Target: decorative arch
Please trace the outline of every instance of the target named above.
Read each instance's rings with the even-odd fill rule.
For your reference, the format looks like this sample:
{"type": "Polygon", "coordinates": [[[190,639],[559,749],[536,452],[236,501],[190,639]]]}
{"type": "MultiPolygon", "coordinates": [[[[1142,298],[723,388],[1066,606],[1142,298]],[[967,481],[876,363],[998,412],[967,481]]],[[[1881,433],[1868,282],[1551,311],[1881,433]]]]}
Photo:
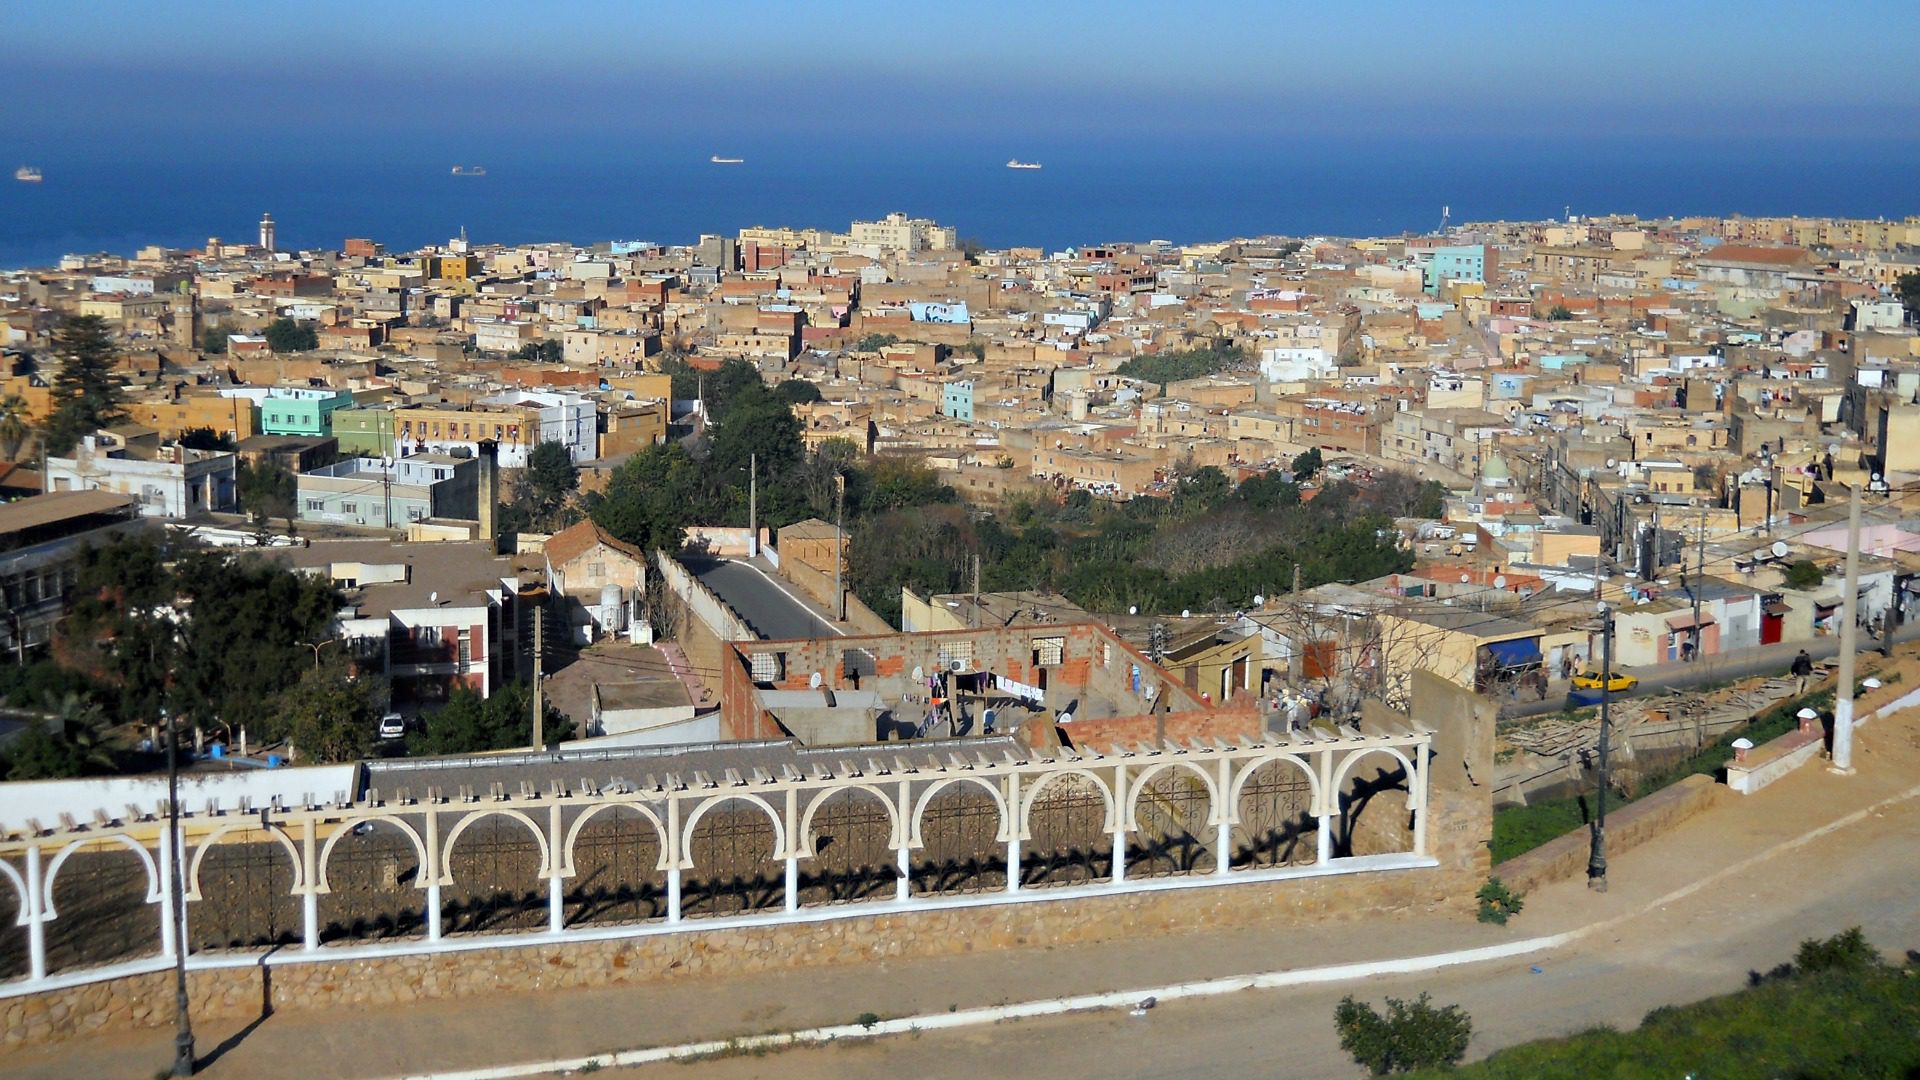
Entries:
{"type": "Polygon", "coordinates": [[[1351,751],[1344,756],[1334,771],[1332,785],[1332,794],[1337,795],[1354,763],[1367,755],[1377,753],[1387,754],[1400,762],[1406,771],[1409,808],[1415,808],[1417,777],[1417,771],[1411,759],[1398,748],[1390,745],[1379,745],[1351,751]]]}
{"type": "MultiPolygon", "coordinates": [[[[198,901],[202,899],[199,875],[204,857],[219,837],[236,830],[261,828],[257,822],[251,820],[241,821],[237,820],[225,823],[204,837],[194,847],[188,867],[186,901],[198,901]]],[[[303,887],[302,861],[298,849],[282,829],[269,826],[263,830],[288,853],[293,873],[293,894],[298,895],[303,887]]]]}
{"type": "MultiPolygon", "coordinates": [[[[1325,809],[1324,801],[1325,797],[1315,770],[1304,760],[1293,754],[1283,754],[1254,762],[1239,771],[1233,778],[1228,798],[1225,803],[1226,820],[1237,823],[1239,801],[1247,781],[1253,774],[1270,765],[1283,762],[1292,763],[1309,781],[1310,803],[1317,815],[1325,809]]],[[[1335,789],[1339,786],[1336,780],[1335,789]]]]}
{"type": "Polygon", "coordinates": [[[1026,791],[1023,798],[1020,819],[1021,835],[1023,839],[1030,837],[1030,820],[1032,811],[1038,797],[1049,785],[1066,776],[1079,776],[1089,781],[1101,794],[1105,807],[1104,830],[1110,832],[1114,829],[1117,809],[1113,791],[1108,783],[1102,782],[1098,776],[1090,770],[1079,768],[1071,768],[1045,773],[1026,791]]]}
{"type": "Polygon", "coordinates": [[[872,785],[861,783],[820,789],[809,803],[802,817],[795,839],[795,855],[802,858],[811,857],[817,854],[813,849],[813,838],[811,827],[816,813],[827,800],[835,795],[850,791],[864,792],[876,798],[886,809],[890,826],[888,843],[890,847],[899,848],[904,833],[900,816],[900,810],[884,792],[872,785]]]}
{"type": "Polygon", "coordinates": [[[138,855],[148,875],[149,890],[143,900],[147,903],[157,903],[161,898],[161,886],[158,869],[152,853],[126,835],[116,833],[90,838],[71,841],[60,850],[48,864],[42,884],[44,891],[43,911],[47,918],[57,918],[54,901],[54,883],[58,872],[70,855],[83,846],[105,841],[117,843],[138,855]]]}
{"type": "Polygon", "coordinates": [[[0,858],[0,875],[8,879],[14,888],[18,902],[18,914],[14,925],[23,927],[30,924],[29,914],[31,907],[25,882],[20,872],[14,868],[11,862],[0,858]]]}
{"type": "Polygon", "coordinates": [[[718,794],[701,802],[683,823],[681,837],[681,855],[678,868],[685,869],[695,868],[690,855],[694,830],[701,819],[713,808],[729,801],[741,801],[757,807],[766,814],[773,824],[775,842],[772,858],[782,858],[788,852],[788,840],[781,814],[761,797],[751,793],[718,794]]]}
{"type": "Polygon", "coordinates": [[[345,819],[338,825],[333,835],[329,837],[318,853],[316,869],[317,879],[315,891],[321,894],[331,893],[328,872],[329,857],[336,845],[360,823],[366,821],[391,824],[400,830],[412,844],[419,861],[420,888],[425,888],[428,883],[425,879],[430,861],[424,839],[400,817],[371,814],[359,814],[345,819]]]}
{"type": "Polygon", "coordinates": [[[1121,824],[1130,832],[1138,826],[1133,816],[1135,807],[1151,779],[1164,772],[1183,769],[1198,777],[1208,791],[1211,807],[1210,824],[1217,824],[1228,811],[1223,805],[1216,778],[1207,770],[1191,760],[1170,760],[1156,763],[1141,770],[1131,779],[1126,795],[1121,824]]]}
{"type": "Polygon", "coordinates": [[[907,846],[911,848],[924,847],[923,821],[926,810],[935,795],[947,787],[959,784],[969,784],[979,787],[989,795],[998,810],[1000,823],[995,840],[999,842],[1005,842],[1013,826],[1004,795],[997,786],[978,776],[950,776],[932,782],[920,794],[913,807],[907,846]]]}
{"type": "Polygon", "coordinates": [[[454,885],[451,870],[453,849],[462,833],[473,823],[485,817],[498,815],[520,822],[534,835],[540,856],[540,877],[552,876],[552,863],[551,852],[547,837],[538,825],[522,811],[505,807],[472,811],[462,817],[449,832],[441,849],[441,885],[454,885]]]}
{"type": "Polygon", "coordinates": [[[654,869],[662,871],[670,869],[668,857],[668,835],[665,825],[653,810],[640,802],[616,801],[595,805],[576,817],[565,837],[562,854],[563,861],[562,874],[569,877],[574,875],[574,851],[578,837],[587,821],[601,812],[628,809],[636,811],[652,825],[659,847],[659,854],[654,869]]]}

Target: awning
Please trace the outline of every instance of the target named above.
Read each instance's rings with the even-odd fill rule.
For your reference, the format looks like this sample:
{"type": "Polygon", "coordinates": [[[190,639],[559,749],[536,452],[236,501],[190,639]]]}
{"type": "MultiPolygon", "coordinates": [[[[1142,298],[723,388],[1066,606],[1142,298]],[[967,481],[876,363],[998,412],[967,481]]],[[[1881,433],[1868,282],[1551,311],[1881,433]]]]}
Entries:
{"type": "Polygon", "coordinates": [[[1670,630],[1678,630],[1693,629],[1696,625],[1703,627],[1714,625],[1716,621],[1712,615],[1703,613],[1696,624],[1694,617],[1690,613],[1673,616],[1667,619],[1666,624],[1670,630]]]}
{"type": "Polygon", "coordinates": [[[1542,660],[1537,638],[1524,638],[1506,641],[1488,643],[1485,648],[1497,667],[1502,668],[1515,668],[1539,663],[1542,660]]]}
{"type": "Polygon", "coordinates": [[[1766,615],[1775,617],[1782,616],[1794,610],[1791,606],[1783,602],[1776,601],[1766,605],[1764,610],[1766,615]]]}

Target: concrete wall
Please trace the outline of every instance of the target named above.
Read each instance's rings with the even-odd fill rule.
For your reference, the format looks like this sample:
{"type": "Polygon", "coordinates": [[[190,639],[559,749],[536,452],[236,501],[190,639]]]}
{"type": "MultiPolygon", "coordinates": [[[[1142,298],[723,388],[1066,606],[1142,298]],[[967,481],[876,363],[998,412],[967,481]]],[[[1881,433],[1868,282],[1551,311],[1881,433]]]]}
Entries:
{"type": "MultiPolygon", "coordinates": [[[[1728,794],[1711,776],[1692,775],[1671,786],[1610,813],[1607,822],[1607,853],[1612,857],[1671,830],[1676,824],[1708,809],[1728,794]]],[[[1580,827],[1548,843],[1493,867],[1491,873],[1516,892],[1524,893],[1550,883],[1585,873],[1590,851],[1590,831],[1580,827]]]]}

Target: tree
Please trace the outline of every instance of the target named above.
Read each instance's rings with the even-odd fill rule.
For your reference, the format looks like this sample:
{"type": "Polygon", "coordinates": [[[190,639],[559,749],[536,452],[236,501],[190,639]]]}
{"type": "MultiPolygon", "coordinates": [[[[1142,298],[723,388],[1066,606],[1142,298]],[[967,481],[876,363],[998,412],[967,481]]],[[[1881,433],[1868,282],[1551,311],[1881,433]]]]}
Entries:
{"type": "Polygon", "coordinates": [[[1227,345],[1133,356],[1116,368],[1116,375],[1157,383],[1164,388],[1170,382],[1197,378],[1246,365],[1251,360],[1245,351],[1235,346],[1227,345]]]}
{"type": "Polygon", "coordinates": [[[1896,280],[1896,293],[1911,319],[1920,320],[1920,272],[1910,272],[1899,276],[1896,280]]]}
{"type": "Polygon", "coordinates": [[[713,439],[710,465],[722,483],[746,482],[750,460],[756,459],[763,477],[783,476],[801,461],[804,451],[800,423],[786,403],[764,389],[756,388],[738,394],[720,422],[713,439]]]}
{"type": "Polygon", "coordinates": [[[318,347],[318,336],[312,326],[286,317],[274,319],[267,327],[264,335],[270,349],[277,353],[310,351],[318,347]]]}
{"type": "Polygon", "coordinates": [[[297,681],[274,697],[261,733],[268,739],[283,738],[307,760],[330,763],[357,760],[366,756],[371,748],[380,714],[377,686],[370,680],[354,677],[337,657],[327,664],[305,668],[297,681]]]}
{"type": "Polygon", "coordinates": [[[43,699],[48,716],[33,719],[5,749],[5,779],[12,781],[68,778],[112,772],[114,760],[106,745],[107,718],[98,705],[81,694],[70,692],[43,699]]]}
{"type": "Polygon", "coordinates": [[[1290,465],[1290,471],[1296,484],[1310,479],[1320,471],[1323,465],[1323,458],[1318,448],[1311,448],[1294,457],[1290,465]]]}
{"type": "Polygon", "coordinates": [[[111,329],[98,316],[81,316],[68,319],[56,332],[52,348],[61,365],[51,387],[51,413],[43,432],[43,442],[49,454],[65,455],[86,435],[119,421],[124,415],[120,405],[121,383],[112,370],[116,351],[111,329]]]}
{"type": "Polygon", "coordinates": [[[213,451],[231,451],[235,449],[234,441],[226,434],[215,432],[211,427],[198,427],[183,431],[178,440],[180,446],[190,449],[213,451]]]}
{"type": "Polygon", "coordinates": [[[1824,581],[1825,575],[1821,568],[1814,561],[1802,559],[1788,566],[1784,576],[1784,582],[1787,587],[1799,591],[1806,591],[1817,587],[1824,581]]]}
{"type": "Polygon", "coordinates": [[[237,493],[241,509],[251,517],[256,527],[264,531],[273,517],[284,517],[289,532],[293,532],[297,503],[297,480],[289,470],[276,462],[264,461],[257,464],[242,462],[238,468],[237,493]]]}
{"type": "Polygon", "coordinates": [[[23,397],[15,393],[9,393],[0,398],[0,453],[4,453],[8,460],[15,459],[31,431],[27,416],[28,407],[23,397]]]}
{"type": "Polygon", "coordinates": [[[703,399],[708,418],[715,420],[724,417],[734,397],[751,389],[765,389],[757,367],[748,361],[736,358],[724,361],[716,370],[705,370],[694,367],[683,357],[669,356],[661,361],[659,371],[671,375],[671,395],[676,400],[703,399]]]}
{"type": "MultiPolygon", "coordinates": [[[[532,738],[532,691],[529,684],[515,681],[499,686],[490,697],[484,698],[465,686],[454,690],[445,706],[427,717],[425,730],[408,739],[409,752],[440,755],[475,753],[529,746],[532,738]]],[[[549,745],[572,737],[574,723],[549,703],[544,704],[543,740],[549,745]]]]}
{"type": "Polygon", "coordinates": [[[1546,318],[1551,321],[1571,321],[1574,316],[1572,311],[1564,305],[1554,305],[1547,310],[1546,318]]]}
{"type": "Polygon", "coordinates": [[[1387,997],[1388,1016],[1382,1017],[1369,1005],[1345,996],[1336,1007],[1335,1022],[1342,1048],[1375,1076],[1423,1070],[1451,1068],[1464,1058],[1471,1036],[1471,1019],[1457,1006],[1433,1007],[1426,992],[1413,1002],[1387,997]]]}
{"type": "Polygon", "coordinates": [[[229,324],[224,322],[203,328],[198,341],[200,351],[208,355],[222,355],[228,352],[228,337],[236,330],[229,324]]]}
{"type": "Polygon", "coordinates": [[[774,388],[774,394],[776,398],[789,405],[808,404],[823,400],[822,392],[813,383],[799,379],[786,379],[774,388]]]}
{"type": "Polygon", "coordinates": [[[516,359],[556,363],[562,362],[564,358],[564,346],[562,341],[554,339],[543,339],[523,344],[514,354],[516,359]]]}
{"type": "Polygon", "coordinates": [[[589,516],[612,536],[650,552],[655,550],[678,551],[685,541],[685,527],[692,521],[705,484],[699,466],[679,444],[669,444],[645,448],[612,471],[604,491],[590,494],[586,501],[589,516]]]}
{"type": "Polygon", "coordinates": [[[578,489],[578,470],[566,445],[558,441],[548,440],[539,444],[529,453],[525,478],[538,515],[552,514],[578,489]]]}
{"type": "Polygon", "coordinates": [[[862,352],[875,352],[886,346],[899,343],[901,339],[897,336],[889,333],[875,333],[864,336],[855,343],[853,351],[862,352]]]}

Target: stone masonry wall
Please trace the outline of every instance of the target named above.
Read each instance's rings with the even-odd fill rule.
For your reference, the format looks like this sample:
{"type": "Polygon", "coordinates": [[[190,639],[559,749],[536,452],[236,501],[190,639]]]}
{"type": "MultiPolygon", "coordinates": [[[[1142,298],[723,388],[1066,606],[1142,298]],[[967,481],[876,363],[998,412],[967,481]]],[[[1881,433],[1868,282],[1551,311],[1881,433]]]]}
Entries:
{"type": "MultiPolygon", "coordinates": [[[[739,975],[817,965],[862,963],[881,958],[932,957],[989,949],[1085,944],[1118,938],[1225,926],[1295,926],[1401,912],[1447,910],[1465,915],[1484,872],[1484,843],[1475,842],[1483,858],[1477,866],[1395,871],[967,908],[883,914],[810,923],[721,929],[619,940],[578,942],[196,972],[188,980],[196,1017],[252,1017],[268,1003],[277,1010],[459,998],[498,992],[604,986],[655,980],[739,975]]],[[[36,1045],[105,1030],[161,1026],[172,1023],[171,971],[114,979],[0,1002],[5,1046],[36,1045]]]]}

